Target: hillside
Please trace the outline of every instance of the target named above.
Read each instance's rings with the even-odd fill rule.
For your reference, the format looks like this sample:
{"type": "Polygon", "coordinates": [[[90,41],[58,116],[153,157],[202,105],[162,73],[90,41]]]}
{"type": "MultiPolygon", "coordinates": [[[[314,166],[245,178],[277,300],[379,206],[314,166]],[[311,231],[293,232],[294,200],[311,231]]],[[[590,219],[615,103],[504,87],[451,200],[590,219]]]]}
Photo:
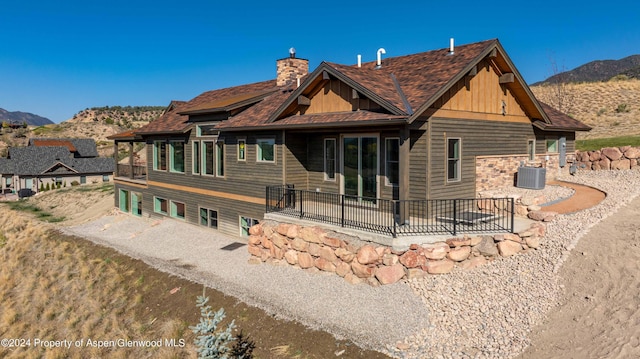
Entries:
{"type": "MultiPolygon", "coordinates": [[[[563,100],[562,110],[571,116],[585,123],[593,128],[590,132],[576,134],[579,139],[614,137],[626,135],[640,135],[640,79],[618,80],[614,79],[606,82],[576,83],[563,84],[563,100]]],[[[532,91],[539,100],[549,104],[553,107],[558,108],[558,85],[540,85],[531,87],[532,91]]]]}
{"type": "Polygon", "coordinates": [[[50,124],[53,124],[53,122],[47,118],[43,117],[30,113],[22,112],[18,111],[10,112],[4,109],[0,108],[0,123],[17,124],[21,124],[25,123],[28,125],[38,126],[50,124]]]}
{"type": "Polygon", "coordinates": [[[619,75],[622,75],[627,78],[640,78],[640,55],[632,55],[619,60],[598,60],[587,63],[569,71],[565,71],[554,75],[543,81],[533,84],[534,86],[546,84],[565,83],[571,83],[607,81],[619,75]]]}

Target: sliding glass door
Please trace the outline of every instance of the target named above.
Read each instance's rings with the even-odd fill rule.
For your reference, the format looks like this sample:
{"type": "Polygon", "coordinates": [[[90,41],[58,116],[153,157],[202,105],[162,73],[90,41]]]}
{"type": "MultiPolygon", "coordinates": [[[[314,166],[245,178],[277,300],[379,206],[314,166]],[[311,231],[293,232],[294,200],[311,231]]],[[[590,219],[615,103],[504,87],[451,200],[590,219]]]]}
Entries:
{"type": "Polygon", "coordinates": [[[378,160],[378,138],[367,136],[349,137],[345,136],[343,139],[343,186],[344,194],[354,196],[378,198],[377,188],[378,160]]]}

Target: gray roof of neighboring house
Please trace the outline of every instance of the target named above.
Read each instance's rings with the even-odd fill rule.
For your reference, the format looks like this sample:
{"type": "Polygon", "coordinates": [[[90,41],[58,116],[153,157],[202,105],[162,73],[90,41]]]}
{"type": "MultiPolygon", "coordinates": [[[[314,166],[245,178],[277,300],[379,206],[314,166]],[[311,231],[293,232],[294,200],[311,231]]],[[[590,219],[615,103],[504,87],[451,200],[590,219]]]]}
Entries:
{"type": "Polygon", "coordinates": [[[9,158],[0,160],[0,173],[7,174],[11,173],[17,175],[34,176],[52,174],[67,174],[75,172],[80,174],[87,173],[106,173],[115,171],[115,162],[113,158],[102,158],[98,157],[90,158],[74,158],[72,154],[67,147],[43,147],[30,146],[26,147],[15,147],[9,149],[9,158]]]}
{"type": "Polygon", "coordinates": [[[46,147],[53,146],[62,146],[62,143],[66,142],[70,142],[75,148],[76,152],[76,157],[98,157],[98,153],[94,139],[88,138],[81,139],[73,138],[31,138],[29,141],[29,146],[34,146],[34,144],[40,142],[40,146],[46,147]],[[51,143],[53,145],[47,145],[47,143],[51,143]]]}

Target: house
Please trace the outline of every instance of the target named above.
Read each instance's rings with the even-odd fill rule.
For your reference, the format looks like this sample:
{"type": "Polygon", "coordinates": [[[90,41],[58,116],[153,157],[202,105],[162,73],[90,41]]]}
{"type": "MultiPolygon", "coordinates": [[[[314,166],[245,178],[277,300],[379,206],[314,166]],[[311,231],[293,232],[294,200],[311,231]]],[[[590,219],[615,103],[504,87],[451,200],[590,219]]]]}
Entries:
{"type": "MultiPolygon", "coordinates": [[[[303,217],[335,224],[335,208],[342,206],[342,225],[345,226],[345,202],[349,211],[360,204],[376,211],[391,207],[394,228],[405,226],[422,214],[412,206],[420,202],[454,199],[475,199],[480,191],[498,186],[512,185],[520,165],[546,167],[546,176],[553,177],[572,160],[576,131],[588,131],[589,127],[537,101],[497,39],[399,57],[381,58],[384,51],[379,50],[377,61],[351,65],[323,62],[309,74],[307,60],[292,56],[277,61],[277,79],[206,92],[189,101],[173,101],[160,118],[140,129],[111,136],[116,146],[146,143],[148,163],[142,167],[133,163],[117,166],[115,204],[123,211],[137,215],[166,216],[216,229],[232,235],[246,235],[250,226],[263,218],[269,209],[297,211],[303,217]],[[280,188],[280,192],[270,194],[267,188],[280,188]],[[319,213],[333,206],[330,214],[319,213]],[[301,206],[316,203],[313,209],[301,206]]],[[[364,217],[354,217],[346,221],[361,223],[364,217]]]]}
{"type": "Polygon", "coordinates": [[[9,149],[7,158],[0,158],[0,180],[3,193],[12,192],[16,193],[22,190],[30,190],[36,193],[44,186],[70,185],[73,181],[79,184],[102,182],[108,182],[112,180],[115,169],[113,158],[100,158],[97,151],[95,141],[91,139],[45,138],[31,138],[26,147],[13,147],[9,149]]]}

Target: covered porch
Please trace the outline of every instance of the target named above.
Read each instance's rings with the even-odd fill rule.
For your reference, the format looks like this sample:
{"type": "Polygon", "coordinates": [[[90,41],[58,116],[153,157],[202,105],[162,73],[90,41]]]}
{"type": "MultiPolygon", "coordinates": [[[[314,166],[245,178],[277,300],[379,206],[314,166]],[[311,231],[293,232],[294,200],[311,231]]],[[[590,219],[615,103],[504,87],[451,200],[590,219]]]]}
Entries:
{"type": "Polygon", "coordinates": [[[108,137],[114,141],[114,157],[116,165],[115,179],[141,183],[146,183],[147,179],[147,162],[145,149],[146,143],[142,138],[131,131],[129,131],[108,137]]]}

